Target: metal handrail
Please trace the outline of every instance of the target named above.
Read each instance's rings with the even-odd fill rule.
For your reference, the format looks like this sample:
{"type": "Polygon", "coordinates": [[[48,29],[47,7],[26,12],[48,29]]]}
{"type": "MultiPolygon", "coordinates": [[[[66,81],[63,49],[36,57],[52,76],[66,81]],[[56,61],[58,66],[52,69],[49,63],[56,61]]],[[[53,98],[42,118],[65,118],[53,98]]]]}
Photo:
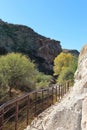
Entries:
{"type": "Polygon", "coordinates": [[[35,117],[41,112],[51,105],[60,100],[69,89],[69,81],[65,86],[65,87],[61,85],[50,87],[45,89],[41,89],[28,93],[27,93],[22,96],[7,102],[7,103],[4,104],[0,106],[0,130],[10,130],[9,127],[10,126],[12,125],[10,124],[14,124],[11,129],[12,130],[19,130],[19,125],[20,123],[23,124],[22,121],[23,120],[24,120],[24,123],[26,120],[26,124],[22,126],[26,126],[25,127],[29,124],[30,124],[31,120],[31,116],[33,118],[35,117]],[[24,118],[21,121],[19,120],[22,118],[24,118]]]}

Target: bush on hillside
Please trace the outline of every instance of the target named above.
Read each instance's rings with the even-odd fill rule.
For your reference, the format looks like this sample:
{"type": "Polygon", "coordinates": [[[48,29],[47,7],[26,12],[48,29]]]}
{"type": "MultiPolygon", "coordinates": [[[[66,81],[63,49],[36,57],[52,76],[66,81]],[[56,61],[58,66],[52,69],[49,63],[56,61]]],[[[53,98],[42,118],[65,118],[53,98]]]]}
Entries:
{"type": "Polygon", "coordinates": [[[77,68],[78,58],[69,53],[59,53],[61,54],[57,56],[54,61],[54,75],[57,76],[57,82],[62,83],[63,83],[68,80],[73,80],[74,78],[74,74],[77,68]]]}
{"type": "Polygon", "coordinates": [[[12,88],[16,88],[25,90],[28,89],[26,90],[33,89],[35,86],[35,81],[34,76],[36,73],[36,71],[34,63],[30,61],[30,59],[23,55],[18,53],[11,53],[9,54],[5,55],[7,56],[1,56],[0,59],[0,85],[3,86],[8,86],[9,88],[9,92],[11,96],[11,90],[12,88]]]}
{"type": "Polygon", "coordinates": [[[51,82],[52,76],[48,75],[46,75],[43,73],[39,72],[38,74],[37,72],[36,79],[36,88],[43,88],[48,87],[51,82]]]}

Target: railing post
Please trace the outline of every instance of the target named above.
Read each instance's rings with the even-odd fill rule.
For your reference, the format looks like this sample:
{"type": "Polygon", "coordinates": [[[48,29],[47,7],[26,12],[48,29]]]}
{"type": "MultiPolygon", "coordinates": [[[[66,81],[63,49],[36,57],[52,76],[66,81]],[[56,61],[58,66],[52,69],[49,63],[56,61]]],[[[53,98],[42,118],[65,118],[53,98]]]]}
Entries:
{"type": "Polygon", "coordinates": [[[4,122],[4,108],[3,108],[0,113],[0,130],[3,130],[4,122]]]}
{"type": "Polygon", "coordinates": [[[65,87],[64,85],[65,89],[65,95],[67,91],[66,90],[66,81],[65,83],[65,87]]]}
{"type": "Polygon", "coordinates": [[[44,91],[42,89],[42,112],[44,109],[44,102],[43,104],[44,100],[44,91]]]}
{"type": "Polygon", "coordinates": [[[69,89],[69,81],[66,82],[67,92],[69,89]]]}
{"type": "Polygon", "coordinates": [[[35,114],[34,114],[36,117],[37,113],[36,115],[37,109],[37,92],[35,92],[35,114]]]}
{"type": "Polygon", "coordinates": [[[61,85],[59,85],[59,93],[60,97],[59,95],[60,98],[58,99],[61,99],[61,85]]]}
{"type": "Polygon", "coordinates": [[[29,122],[29,115],[30,103],[30,96],[28,94],[27,101],[27,126],[29,122]]]}
{"type": "Polygon", "coordinates": [[[59,101],[60,99],[60,95],[61,97],[60,92],[60,84],[59,86],[59,95],[58,93],[59,97],[59,101]]]}
{"type": "Polygon", "coordinates": [[[61,85],[61,99],[63,96],[63,85],[61,85]]]}
{"type": "Polygon", "coordinates": [[[0,112],[0,130],[2,130],[3,125],[2,127],[3,124],[2,123],[2,109],[0,112]]]}
{"type": "Polygon", "coordinates": [[[66,84],[64,84],[64,94],[66,94],[66,84]]]}
{"type": "Polygon", "coordinates": [[[49,93],[49,88],[48,90],[48,106],[50,106],[50,103],[49,98],[50,100],[49,93]]]}
{"type": "Polygon", "coordinates": [[[56,86],[56,103],[57,101],[57,84],[56,86]]]}
{"type": "Polygon", "coordinates": [[[52,87],[52,104],[54,104],[54,87],[52,87]]]}
{"type": "Polygon", "coordinates": [[[17,130],[18,122],[18,112],[19,106],[18,105],[18,101],[16,101],[16,106],[15,119],[15,130],[17,130]]]}
{"type": "Polygon", "coordinates": [[[68,83],[68,91],[69,89],[70,86],[69,85],[69,80],[68,83]]]}
{"type": "Polygon", "coordinates": [[[64,86],[62,84],[62,98],[64,95],[64,86]]]}
{"type": "Polygon", "coordinates": [[[67,89],[67,80],[66,83],[66,94],[68,90],[67,89]]]}
{"type": "Polygon", "coordinates": [[[60,88],[61,88],[61,99],[62,97],[62,84],[60,88]]]}

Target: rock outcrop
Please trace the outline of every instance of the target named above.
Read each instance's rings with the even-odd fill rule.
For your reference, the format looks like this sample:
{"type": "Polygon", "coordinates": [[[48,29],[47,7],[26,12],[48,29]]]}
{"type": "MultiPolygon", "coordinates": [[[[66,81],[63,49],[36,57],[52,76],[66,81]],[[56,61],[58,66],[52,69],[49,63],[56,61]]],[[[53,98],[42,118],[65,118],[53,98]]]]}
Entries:
{"type": "Polygon", "coordinates": [[[87,45],[85,45],[81,51],[80,53],[78,65],[78,68],[75,74],[75,81],[74,86],[69,90],[71,91],[67,93],[61,101],[62,102],[55,104],[57,105],[52,106],[41,114],[32,122],[30,126],[28,126],[26,130],[87,130],[87,97],[87,45]]]}
{"type": "Polygon", "coordinates": [[[75,56],[79,56],[79,52],[76,50],[65,49],[61,50],[65,53],[70,53],[75,56]]]}
{"type": "Polygon", "coordinates": [[[27,55],[33,60],[35,61],[40,71],[44,72],[48,74],[52,74],[53,72],[53,61],[54,59],[62,50],[60,43],[60,41],[53,40],[40,35],[32,30],[32,29],[28,27],[23,25],[19,25],[9,24],[8,23],[1,20],[0,21],[0,53],[1,55],[4,54],[11,52],[19,52],[23,53],[27,55]]]}

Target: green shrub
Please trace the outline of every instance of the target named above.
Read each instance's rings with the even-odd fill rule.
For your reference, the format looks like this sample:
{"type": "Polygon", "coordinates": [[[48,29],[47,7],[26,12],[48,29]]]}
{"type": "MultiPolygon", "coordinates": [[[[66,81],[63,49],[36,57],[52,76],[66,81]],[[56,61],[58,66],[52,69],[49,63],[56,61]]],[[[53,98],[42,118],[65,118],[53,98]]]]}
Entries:
{"type": "Polygon", "coordinates": [[[63,83],[68,80],[74,80],[74,74],[77,68],[78,58],[78,57],[71,55],[73,54],[67,53],[69,54],[63,53],[59,53],[61,54],[57,56],[54,61],[54,75],[57,76],[57,82],[62,83],[63,83]]]}
{"type": "Polygon", "coordinates": [[[63,70],[59,76],[57,80],[58,83],[64,83],[68,80],[73,80],[74,74],[72,70],[70,69],[72,68],[67,67],[66,66],[64,70],[63,68],[63,70]]]}
{"type": "Polygon", "coordinates": [[[34,76],[36,73],[36,71],[34,63],[30,61],[30,59],[23,55],[18,53],[10,53],[5,56],[1,56],[0,59],[0,85],[3,86],[9,86],[9,91],[11,95],[11,90],[12,88],[16,88],[25,90],[32,89],[35,87],[35,81],[34,76]]]}
{"type": "Polygon", "coordinates": [[[48,87],[51,81],[52,77],[53,76],[47,75],[46,75],[43,73],[39,72],[38,74],[37,72],[36,81],[36,87],[39,88],[43,88],[48,87]]]}

